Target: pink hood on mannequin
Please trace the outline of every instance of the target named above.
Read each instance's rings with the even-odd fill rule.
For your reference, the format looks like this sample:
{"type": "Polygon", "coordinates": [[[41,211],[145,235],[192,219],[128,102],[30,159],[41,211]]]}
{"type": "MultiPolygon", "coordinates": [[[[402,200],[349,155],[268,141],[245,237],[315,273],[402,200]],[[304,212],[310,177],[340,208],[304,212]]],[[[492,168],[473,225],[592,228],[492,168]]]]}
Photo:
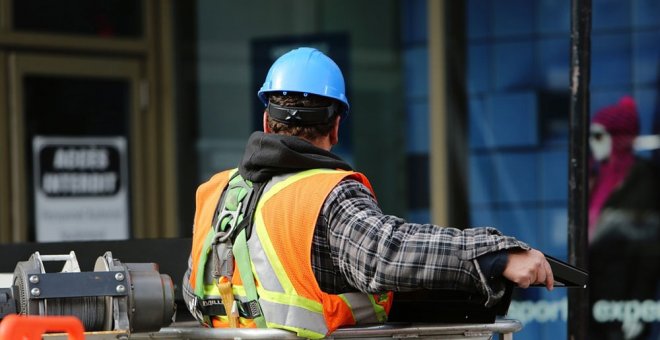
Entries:
{"type": "Polygon", "coordinates": [[[589,235],[592,236],[602,208],[609,197],[621,184],[629,172],[635,161],[632,147],[634,139],[639,133],[639,122],[636,105],[632,97],[625,96],[617,104],[603,108],[593,117],[592,122],[602,125],[610,135],[612,140],[612,149],[609,158],[600,162],[598,174],[595,180],[589,199],[589,235]]]}

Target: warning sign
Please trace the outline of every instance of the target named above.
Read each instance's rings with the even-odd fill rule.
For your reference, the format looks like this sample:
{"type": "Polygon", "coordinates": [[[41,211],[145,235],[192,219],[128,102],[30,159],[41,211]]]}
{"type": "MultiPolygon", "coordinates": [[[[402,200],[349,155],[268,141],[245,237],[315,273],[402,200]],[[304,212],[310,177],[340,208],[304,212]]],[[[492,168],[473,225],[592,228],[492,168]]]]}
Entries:
{"type": "Polygon", "coordinates": [[[40,173],[41,187],[45,194],[50,197],[63,196],[107,196],[114,195],[118,192],[120,184],[119,179],[119,151],[114,145],[77,145],[64,144],[60,145],[47,145],[42,147],[39,154],[40,162],[40,173]]]}
{"type": "Polygon", "coordinates": [[[86,137],[82,138],[72,137],[50,137],[38,136],[33,139],[35,214],[37,241],[44,242],[56,241],[128,239],[128,210],[126,144],[125,137],[86,137]]]}

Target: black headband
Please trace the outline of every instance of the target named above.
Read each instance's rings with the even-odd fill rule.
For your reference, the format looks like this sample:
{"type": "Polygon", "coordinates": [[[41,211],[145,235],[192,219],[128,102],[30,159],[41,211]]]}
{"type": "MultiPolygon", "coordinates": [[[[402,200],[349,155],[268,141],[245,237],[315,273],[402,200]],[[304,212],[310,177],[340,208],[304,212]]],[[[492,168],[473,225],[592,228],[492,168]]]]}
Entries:
{"type": "Polygon", "coordinates": [[[328,123],[333,116],[339,111],[335,103],[324,107],[287,107],[275,104],[269,101],[267,109],[269,116],[274,120],[282,123],[296,125],[314,125],[328,123]]]}

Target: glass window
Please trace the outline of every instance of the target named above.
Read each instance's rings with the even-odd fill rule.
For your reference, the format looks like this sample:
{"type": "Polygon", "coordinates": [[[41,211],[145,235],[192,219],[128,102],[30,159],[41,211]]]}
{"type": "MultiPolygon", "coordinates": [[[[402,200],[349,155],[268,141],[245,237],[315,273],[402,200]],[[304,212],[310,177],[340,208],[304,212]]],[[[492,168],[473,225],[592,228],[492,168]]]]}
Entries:
{"type": "Polygon", "coordinates": [[[130,85],[128,80],[75,77],[61,77],[37,75],[29,75],[24,78],[26,125],[27,132],[26,137],[30,139],[35,135],[101,136],[128,135],[128,120],[130,97],[130,85]]]}
{"type": "MultiPolygon", "coordinates": [[[[467,41],[469,61],[467,72],[467,82],[469,109],[469,196],[470,221],[472,226],[495,226],[506,234],[514,236],[550,255],[565,259],[566,249],[566,230],[568,109],[569,49],[568,39],[570,7],[545,1],[493,0],[473,0],[467,10],[467,41]],[[492,34],[487,33],[485,27],[492,27],[492,34]],[[492,18],[490,25],[482,20],[492,18]]],[[[559,289],[550,293],[531,289],[518,291],[509,308],[508,317],[520,320],[525,326],[515,337],[520,339],[559,338],[565,337],[565,325],[566,291],[559,289]]]]}
{"type": "Polygon", "coordinates": [[[60,0],[56,1],[42,0],[22,0],[13,2],[12,6],[13,12],[13,30],[18,31],[82,35],[109,38],[115,37],[128,38],[137,38],[143,36],[143,2],[131,0],[60,0]]]}

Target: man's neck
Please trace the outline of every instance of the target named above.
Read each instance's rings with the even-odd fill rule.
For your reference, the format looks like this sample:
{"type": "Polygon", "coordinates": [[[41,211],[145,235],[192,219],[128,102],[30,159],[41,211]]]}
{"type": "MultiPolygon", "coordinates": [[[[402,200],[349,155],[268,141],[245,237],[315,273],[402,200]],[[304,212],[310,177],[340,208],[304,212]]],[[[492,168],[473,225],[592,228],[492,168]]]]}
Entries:
{"type": "Polygon", "coordinates": [[[310,143],[318,147],[327,151],[331,151],[332,145],[327,137],[321,137],[314,141],[310,141],[308,140],[310,143]]]}

